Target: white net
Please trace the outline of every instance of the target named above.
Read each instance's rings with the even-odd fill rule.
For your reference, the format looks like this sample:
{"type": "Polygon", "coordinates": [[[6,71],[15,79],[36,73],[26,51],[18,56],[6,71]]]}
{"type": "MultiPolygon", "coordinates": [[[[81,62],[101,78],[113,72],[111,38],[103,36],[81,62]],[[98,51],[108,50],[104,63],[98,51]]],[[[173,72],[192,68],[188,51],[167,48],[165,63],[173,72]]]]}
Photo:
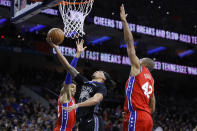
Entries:
{"type": "Polygon", "coordinates": [[[66,37],[75,38],[81,37],[86,34],[85,33],[83,28],[84,24],[84,21],[86,17],[90,12],[91,11],[94,0],[78,0],[80,1],[72,0],[63,0],[59,5],[59,10],[63,20],[64,26],[64,33],[66,37]]]}

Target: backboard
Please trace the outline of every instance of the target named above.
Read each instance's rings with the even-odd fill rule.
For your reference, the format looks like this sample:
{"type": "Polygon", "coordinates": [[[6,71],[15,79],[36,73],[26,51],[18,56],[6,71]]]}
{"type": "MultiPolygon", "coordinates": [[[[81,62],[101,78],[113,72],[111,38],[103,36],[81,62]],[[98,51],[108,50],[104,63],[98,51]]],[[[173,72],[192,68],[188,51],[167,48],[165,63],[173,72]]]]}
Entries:
{"type": "Polygon", "coordinates": [[[54,6],[61,1],[63,0],[12,0],[11,11],[11,22],[12,22],[16,24],[22,22],[39,13],[43,10],[54,6]]]}

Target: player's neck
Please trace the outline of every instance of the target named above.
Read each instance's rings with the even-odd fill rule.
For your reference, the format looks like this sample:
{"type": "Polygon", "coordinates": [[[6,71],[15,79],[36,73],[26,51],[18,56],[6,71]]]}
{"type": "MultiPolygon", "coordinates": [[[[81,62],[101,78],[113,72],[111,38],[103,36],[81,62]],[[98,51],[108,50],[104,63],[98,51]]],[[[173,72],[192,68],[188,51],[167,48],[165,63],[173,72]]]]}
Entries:
{"type": "Polygon", "coordinates": [[[91,80],[94,81],[104,83],[103,79],[98,78],[95,78],[91,80]]]}

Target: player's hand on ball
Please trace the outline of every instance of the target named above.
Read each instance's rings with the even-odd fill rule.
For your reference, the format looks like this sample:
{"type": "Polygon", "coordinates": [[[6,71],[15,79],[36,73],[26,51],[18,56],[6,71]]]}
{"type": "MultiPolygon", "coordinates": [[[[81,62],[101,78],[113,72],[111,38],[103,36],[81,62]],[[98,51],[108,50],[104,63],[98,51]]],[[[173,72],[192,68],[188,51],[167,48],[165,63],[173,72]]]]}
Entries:
{"type": "Polygon", "coordinates": [[[47,37],[46,39],[49,44],[52,48],[57,48],[58,46],[52,42],[51,37],[47,37]]]}
{"type": "Polygon", "coordinates": [[[128,14],[125,13],[124,5],[122,4],[120,7],[120,15],[121,21],[126,21],[126,18],[128,14]]]}
{"type": "Polygon", "coordinates": [[[78,108],[78,104],[74,104],[74,105],[67,107],[62,107],[63,109],[69,112],[73,110],[78,108]]]}
{"type": "Polygon", "coordinates": [[[87,47],[88,46],[83,47],[84,42],[83,38],[80,42],[79,40],[79,39],[76,41],[77,51],[79,53],[85,52],[84,51],[87,47]]]}

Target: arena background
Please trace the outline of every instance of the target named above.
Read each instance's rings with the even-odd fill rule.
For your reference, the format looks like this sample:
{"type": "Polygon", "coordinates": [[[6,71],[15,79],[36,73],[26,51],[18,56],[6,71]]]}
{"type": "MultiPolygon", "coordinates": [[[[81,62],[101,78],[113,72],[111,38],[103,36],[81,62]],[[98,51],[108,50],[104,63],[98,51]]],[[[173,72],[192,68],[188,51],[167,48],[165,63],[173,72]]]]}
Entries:
{"type": "MultiPolygon", "coordinates": [[[[133,1],[129,0],[124,2],[126,10],[128,13],[128,20],[134,36],[136,49],[138,57],[148,57],[153,58],[156,62],[156,66],[152,74],[155,79],[156,111],[153,115],[154,123],[154,130],[177,131],[192,131],[197,125],[197,86],[196,82],[197,78],[197,17],[196,0],[176,0],[172,1],[168,0],[143,0],[133,1]]],[[[1,90],[0,95],[0,130],[4,131],[25,129],[32,130],[51,130],[54,128],[57,115],[57,100],[62,81],[64,80],[66,73],[52,50],[45,40],[48,30],[54,27],[63,28],[63,22],[56,7],[37,15],[19,24],[14,24],[10,22],[10,0],[0,0],[0,86],[1,90]]],[[[122,118],[121,114],[124,100],[124,85],[128,77],[130,69],[121,26],[119,16],[119,7],[122,2],[119,0],[108,1],[100,0],[96,0],[90,14],[86,17],[84,28],[86,34],[83,38],[88,47],[85,53],[79,61],[77,69],[90,79],[93,70],[102,69],[109,72],[116,84],[116,88],[109,88],[107,98],[103,101],[101,114],[103,117],[106,131],[122,131],[122,118]]],[[[70,61],[75,51],[75,44],[73,39],[65,39],[61,47],[61,51],[70,61]]]]}

